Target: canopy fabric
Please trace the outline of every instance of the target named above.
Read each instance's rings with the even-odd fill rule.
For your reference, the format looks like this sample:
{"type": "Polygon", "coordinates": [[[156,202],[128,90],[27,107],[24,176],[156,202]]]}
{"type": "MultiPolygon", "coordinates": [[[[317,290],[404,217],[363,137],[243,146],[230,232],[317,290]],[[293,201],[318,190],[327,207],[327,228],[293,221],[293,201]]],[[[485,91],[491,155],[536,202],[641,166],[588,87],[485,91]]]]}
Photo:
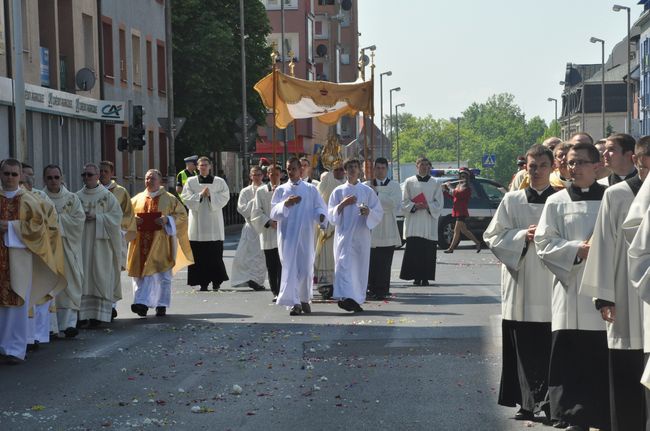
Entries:
{"type": "Polygon", "coordinates": [[[295,119],[316,118],[324,124],[333,125],[344,115],[353,116],[362,111],[368,115],[373,115],[372,97],[373,91],[373,81],[354,83],[335,83],[323,81],[309,81],[292,77],[276,70],[260,80],[254,87],[259,94],[266,108],[273,111],[273,74],[276,74],[275,126],[283,130],[295,119]]]}

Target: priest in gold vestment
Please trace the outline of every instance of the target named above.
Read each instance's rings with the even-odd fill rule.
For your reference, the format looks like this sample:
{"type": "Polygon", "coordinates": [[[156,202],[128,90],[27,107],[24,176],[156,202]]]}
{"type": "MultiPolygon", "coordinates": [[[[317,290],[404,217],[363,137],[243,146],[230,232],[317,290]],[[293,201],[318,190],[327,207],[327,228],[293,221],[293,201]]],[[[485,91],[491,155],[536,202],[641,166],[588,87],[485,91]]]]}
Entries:
{"type": "Polygon", "coordinates": [[[120,230],[122,218],[122,212],[119,203],[112,193],[102,186],[98,179],[99,168],[94,164],[90,163],[85,165],[82,174],[84,186],[77,194],[82,204],[86,217],[83,234],[82,247],[84,280],[81,304],[79,315],[79,326],[97,326],[102,322],[111,322],[112,307],[117,298],[115,296],[116,290],[121,293],[121,289],[115,289],[120,282],[121,235],[120,230]]]}
{"type": "Polygon", "coordinates": [[[48,222],[42,203],[32,194],[24,189],[18,187],[21,173],[21,163],[14,159],[5,159],[0,166],[0,181],[2,185],[0,192],[0,273],[4,276],[0,277],[0,356],[10,363],[17,364],[24,360],[27,345],[29,308],[37,301],[42,301],[53,296],[65,286],[65,273],[60,234],[57,229],[48,222]]]}
{"type": "Polygon", "coordinates": [[[138,230],[135,238],[129,244],[127,266],[128,275],[133,277],[134,299],[131,310],[140,316],[146,316],[148,309],[156,307],[156,316],[166,316],[166,309],[170,306],[172,274],[193,262],[193,258],[187,231],[187,213],[182,203],[162,187],[162,174],[157,169],[151,169],[146,173],[145,180],[146,190],[133,197],[132,202],[135,213],[138,230]]]}

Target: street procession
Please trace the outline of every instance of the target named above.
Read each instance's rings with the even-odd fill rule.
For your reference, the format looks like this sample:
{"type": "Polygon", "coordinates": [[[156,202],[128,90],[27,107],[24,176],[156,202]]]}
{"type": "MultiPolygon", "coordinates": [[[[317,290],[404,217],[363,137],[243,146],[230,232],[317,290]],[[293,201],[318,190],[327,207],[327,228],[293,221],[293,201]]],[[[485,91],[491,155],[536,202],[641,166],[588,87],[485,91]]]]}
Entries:
{"type": "Polygon", "coordinates": [[[650,180],[650,0],[609,5],[580,0],[574,4],[524,5],[508,0],[538,58],[516,63],[542,72],[501,81],[512,60],[477,51],[470,64],[451,56],[480,42],[465,33],[445,48],[446,60],[418,58],[417,47],[400,47],[386,34],[389,24],[405,38],[444,39],[470,17],[488,42],[526,57],[513,35],[486,25],[504,16],[488,4],[460,7],[416,0],[399,11],[368,0],[133,0],[68,1],[4,0],[0,15],[0,430],[198,429],[243,430],[302,428],[310,430],[366,429],[511,431],[530,428],[575,431],[650,431],[650,180]],[[531,36],[547,28],[553,6],[608,22],[584,27],[558,52],[567,35],[531,36]],[[449,65],[450,58],[461,69],[423,77],[449,65]],[[581,47],[601,47],[601,62],[581,47]],[[446,16],[433,27],[425,16],[446,16]],[[622,33],[618,21],[626,13],[627,29],[622,33]],[[437,83],[443,76],[462,84],[437,83]],[[479,77],[473,62],[484,63],[479,77]]]}

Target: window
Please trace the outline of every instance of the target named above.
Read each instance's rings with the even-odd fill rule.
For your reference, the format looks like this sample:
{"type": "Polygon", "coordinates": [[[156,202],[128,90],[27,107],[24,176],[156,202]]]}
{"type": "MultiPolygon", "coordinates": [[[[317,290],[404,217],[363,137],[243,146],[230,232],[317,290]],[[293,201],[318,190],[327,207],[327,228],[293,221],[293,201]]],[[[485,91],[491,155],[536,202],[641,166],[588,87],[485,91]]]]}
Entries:
{"type": "Polygon", "coordinates": [[[114,125],[104,124],[103,127],[103,144],[102,159],[111,161],[111,162],[115,163],[116,157],[116,140],[115,127],[114,125]]]}
{"type": "Polygon", "coordinates": [[[132,33],[131,37],[132,51],[132,60],[133,64],[132,69],[133,81],[134,85],[138,86],[142,86],[141,72],[140,37],[138,34],[132,33]]]}
{"type": "Polygon", "coordinates": [[[167,170],[168,166],[167,157],[167,141],[165,132],[160,128],[159,135],[159,169],[163,176],[167,176],[167,170]]]}
{"type": "Polygon", "coordinates": [[[165,45],[163,41],[157,39],[157,67],[158,87],[158,91],[160,95],[166,95],[166,66],[165,45]]]}
{"type": "Polygon", "coordinates": [[[113,50],[112,27],[112,20],[107,17],[102,17],[102,32],[103,54],[103,72],[105,80],[106,81],[112,84],[114,80],[114,67],[113,50]]]}
{"type": "Polygon", "coordinates": [[[314,21],[314,39],[325,39],[329,38],[329,23],[326,17],[322,16],[317,16],[314,21]]]}
{"type": "Polygon", "coordinates": [[[147,89],[151,91],[153,90],[153,73],[152,42],[150,37],[147,37],[146,44],[146,51],[147,73],[147,89]]]}
{"type": "Polygon", "coordinates": [[[122,26],[119,30],[119,48],[120,70],[120,80],[123,85],[127,82],[127,70],[126,47],[126,30],[122,26]]]}
{"type": "Polygon", "coordinates": [[[90,15],[82,14],[82,19],[83,35],[84,39],[83,43],[84,47],[84,65],[89,68],[95,71],[95,63],[94,54],[95,56],[94,45],[93,19],[90,15]]]}
{"type": "Polygon", "coordinates": [[[333,5],[335,4],[335,0],[318,0],[318,4],[322,6],[323,5],[333,5]]]}
{"type": "MultiPolygon", "coordinates": [[[[262,2],[265,6],[267,10],[277,10],[281,9],[281,5],[280,0],[262,0],[262,2]]],[[[285,9],[298,9],[298,0],[284,0],[285,9]]]]}

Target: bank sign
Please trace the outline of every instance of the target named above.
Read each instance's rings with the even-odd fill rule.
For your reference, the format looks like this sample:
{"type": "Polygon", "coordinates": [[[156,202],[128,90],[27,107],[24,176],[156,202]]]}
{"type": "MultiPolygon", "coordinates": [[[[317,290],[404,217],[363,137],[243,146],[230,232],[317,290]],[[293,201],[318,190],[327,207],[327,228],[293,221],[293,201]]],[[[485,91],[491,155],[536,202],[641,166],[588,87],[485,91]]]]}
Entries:
{"type": "MultiPolygon", "coordinates": [[[[75,117],[89,120],[121,123],[125,122],[125,114],[126,102],[99,100],[76,95],[69,93],[29,84],[25,84],[25,105],[28,110],[36,111],[59,115],[75,117]]],[[[12,79],[0,77],[0,103],[13,105],[13,90],[12,79]]]]}

